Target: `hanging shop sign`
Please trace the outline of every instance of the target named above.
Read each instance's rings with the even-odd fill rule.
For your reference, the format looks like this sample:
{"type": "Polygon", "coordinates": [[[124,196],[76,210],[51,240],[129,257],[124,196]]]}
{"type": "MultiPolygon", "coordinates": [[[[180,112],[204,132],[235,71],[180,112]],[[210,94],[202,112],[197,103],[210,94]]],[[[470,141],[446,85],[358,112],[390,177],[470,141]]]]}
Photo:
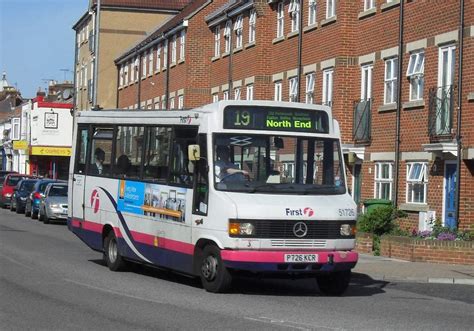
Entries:
{"type": "Polygon", "coordinates": [[[16,150],[27,150],[28,148],[28,142],[24,140],[16,140],[18,141],[13,141],[13,149],[16,150]]]}

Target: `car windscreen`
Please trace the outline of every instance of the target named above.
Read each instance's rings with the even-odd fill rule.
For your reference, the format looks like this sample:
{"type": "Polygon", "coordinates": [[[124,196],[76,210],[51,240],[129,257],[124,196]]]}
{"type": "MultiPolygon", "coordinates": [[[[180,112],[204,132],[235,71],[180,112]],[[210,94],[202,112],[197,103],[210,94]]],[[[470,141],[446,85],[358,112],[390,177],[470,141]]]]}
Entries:
{"type": "Polygon", "coordinates": [[[10,177],[9,177],[6,183],[6,184],[10,186],[14,186],[18,184],[18,183],[22,178],[23,177],[16,176],[12,176],[10,177]]]}
{"type": "Polygon", "coordinates": [[[67,186],[61,185],[54,185],[50,188],[49,192],[49,196],[67,196],[68,188],[67,186]]]}
{"type": "Polygon", "coordinates": [[[24,191],[31,192],[33,189],[36,182],[37,181],[23,181],[20,188],[20,191],[24,191]]]}
{"type": "Polygon", "coordinates": [[[51,183],[51,181],[46,181],[48,182],[41,182],[39,185],[38,190],[40,193],[44,193],[45,189],[46,189],[47,185],[51,183]]]}

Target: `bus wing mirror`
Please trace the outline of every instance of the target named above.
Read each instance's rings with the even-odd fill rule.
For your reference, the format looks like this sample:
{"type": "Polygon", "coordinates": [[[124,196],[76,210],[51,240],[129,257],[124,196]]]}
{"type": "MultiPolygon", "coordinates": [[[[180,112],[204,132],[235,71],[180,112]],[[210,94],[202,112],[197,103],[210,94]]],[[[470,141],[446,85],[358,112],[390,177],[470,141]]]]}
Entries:
{"type": "Polygon", "coordinates": [[[188,148],[188,159],[191,161],[198,161],[200,158],[200,146],[198,145],[189,145],[188,148]]]}
{"type": "Polygon", "coordinates": [[[274,140],[274,144],[277,149],[283,149],[284,147],[284,143],[283,139],[279,137],[275,137],[274,140]]]}

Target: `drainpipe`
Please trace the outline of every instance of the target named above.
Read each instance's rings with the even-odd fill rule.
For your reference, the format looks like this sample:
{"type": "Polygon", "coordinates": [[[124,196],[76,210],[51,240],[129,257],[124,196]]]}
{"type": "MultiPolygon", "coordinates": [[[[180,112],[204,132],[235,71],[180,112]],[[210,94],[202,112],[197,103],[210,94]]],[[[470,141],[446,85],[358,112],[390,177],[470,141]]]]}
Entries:
{"type": "Polygon", "coordinates": [[[93,103],[92,103],[94,108],[98,108],[97,100],[98,90],[98,79],[99,57],[99,47],[100,25],[100,20],[101,4],[101,0],[97,0],[97,7],[95,23],[94,31],[95,35],[94,46],[94,78],[93,80],[94,84],[93,103]]]}
{"type": "Polygon", "coordinates": [[[462,137],[461,133],[462,125],[462,89],[463,67],[463,49],[464,27],[464,0],[460,0],[459,33],[458,39],[459,41],[459,46],[458,85],[458,100],[457,123],[456,137],[457,147],[457,162],[456,177],[457,181],[456,186],[456,204],[455,208],[456,222],[456,229],[459,224],[460,196],[461,173],[462,151],[462,137]]]}
{"type": "Polygon", "coordinates": [[[303,32],[303,19],[302,15],[304,6],[304,1],[300,1],[299,14],[298,12],[299,18],[299,23],[298,30],[299,28],[298,43],[297,68],[297,74],[298,76],[297,85],[296,102],[300,102],[301,81],[302,79],[302,54],[303,32]]]}
{"type": "MultiPolygon", "coordinates": [[[[232,82],[233,77],[232,72],[233,74],[233,31],[232,22],[231,20],[230,31],[229,41],[230,45],[229,53],[228,74],[228,99],[230,100],[232,99],[233,85],[233,80],[232,82]]],[[[228,12],[226,12],[226,18],[227,18],[226,23],[227,25],[227,22],[230,18],[228,12]]]]}
{"type": "Polygon", "coordinates": [[[137,109],[141,109],[141,93],[142,67],[142,56],[136,50],[136,56],[138,56],[138,69],[135,77],[138,77],[137,96],[137,109]]]}
{"type": "Polygon", "coordinates": [[[397,100],[396,123],[396,130],[395,153],[395,170],[394,179],[395,183],[394,188],[394,206],[398,207],[399,178],[400,146],[400,133],[401,129],[400,127],[401,109],[402,85],[403,45],[403,34],[404,30],[403,26],[404,20],[404,0],[400,0],[399,21],[399,33],[398,56],[398,83],[397,100]]]}
{"type": "Polygon", "coordinates": [[[169,87],[171,65],[170,60],[170,45],[168,37],[170,36],[166,35],[168,36],[162,35],[167,38],[166,39],[167,58],[166,62],[166,83],[165,92],[166,110],[169,110],[170,103],[169,102],[169,95],[170,85],[169,87]]]}

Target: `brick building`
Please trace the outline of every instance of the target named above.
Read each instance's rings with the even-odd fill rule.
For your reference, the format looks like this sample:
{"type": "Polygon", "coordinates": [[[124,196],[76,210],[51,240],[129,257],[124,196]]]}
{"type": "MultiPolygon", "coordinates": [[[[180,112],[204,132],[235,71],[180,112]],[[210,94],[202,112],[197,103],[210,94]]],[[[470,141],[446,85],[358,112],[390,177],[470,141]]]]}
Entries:
{"type": "Polygon", "coordinates": [[[153,108],[157,109],[190,108],[221,99],[260,99],[330,104],[341,126],[349,185],[357,203],[372,198],[390,199],[409,213],[407,228],[425,227],[427,217],[437,217],[445,224],[465,229],[474,226],[474,120],[472,116],[474,95],[474,73],[469,68],[474,59],[474,3],[470,1],[449,1],[433,4],[426,1],[373,0],[347,1],[322,0],[220,0],[216,1],[193,1],[181,13],[159,27],[147,37],[116,59],[118,95],[117,106],[121,108],[153,108]],[[456,217],[456,183],[460,183],[459,217],[456,217]],[[458,109],[462,109],[461,130],[458,135],[458,109]],[[464,26],[462,44],[460,37],[461,21],[464,26]],[[462,88],[458,84],[460,72],[462,76],[462,88]],[[459,56],[462,47],[462,71],[459,56]],[[463,20],[459,12],[463,3],[463,20]]]}
{"type": "Polygon", "coordinates": [[[75,108],[79,110],[88,110],[95,107],[110,108],[115,106],[117,97],[116,80],[117,75],[114,63],[114,59],[145,36],[148,31],[177,14],[190,0],[177,0],[173,1],[167,0],[152,1],[138,0],[90,0],[88,9],[73,27],[76,33],[75,70],[75,108]],[[98,82],[94,82],[94,77],[97,77],[98,82]]]}

